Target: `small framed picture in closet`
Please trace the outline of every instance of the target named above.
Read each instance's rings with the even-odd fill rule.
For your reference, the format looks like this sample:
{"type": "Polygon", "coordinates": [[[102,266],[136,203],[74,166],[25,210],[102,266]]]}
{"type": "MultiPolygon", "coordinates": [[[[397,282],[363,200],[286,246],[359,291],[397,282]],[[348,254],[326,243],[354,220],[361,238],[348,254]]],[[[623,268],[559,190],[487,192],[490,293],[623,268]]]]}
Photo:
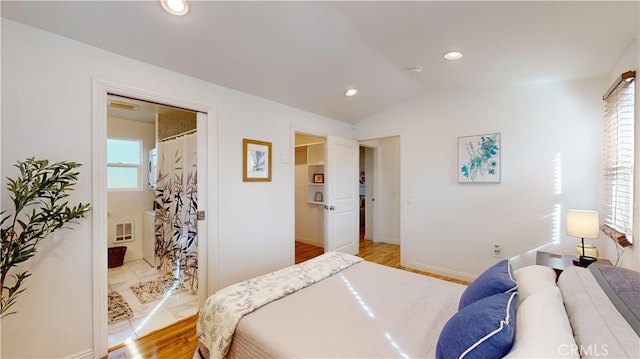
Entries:
{"type": "Polygon", "coordinates": [[[243,181],[248,182],[271,182],[272,157],[271,143],[257,140],[243,139],[243,181]]]}

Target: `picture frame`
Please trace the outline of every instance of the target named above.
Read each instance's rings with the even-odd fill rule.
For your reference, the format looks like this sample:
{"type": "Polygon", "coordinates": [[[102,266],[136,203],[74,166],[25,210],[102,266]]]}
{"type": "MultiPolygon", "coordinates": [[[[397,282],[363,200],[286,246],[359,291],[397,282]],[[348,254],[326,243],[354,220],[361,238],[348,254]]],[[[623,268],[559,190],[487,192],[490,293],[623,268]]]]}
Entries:
{"type": "Polygon", "coordinates": [[[319,191],[315,193],[314,201],[317,202],[323,202],[323,193],[319,191]]]}
{"type": "Polygon", "coordinates": [[[314,173],[313,176],[313,183],[324,183],[324,174],[322,173],[314,173]]]}
{"type": "Polygon", "coordinates": [[[272,176],[272,157],[271,142],[247,139],[243,139],[243,182],[271,182],[272,176]]]}
{"type": "Polygon", "coordinates": [[[490,133],[481,135],[458,137],[458,166],[457,170],[459,183],[501,183],[501,157],[502,149],[500,133],[490,133]]]}

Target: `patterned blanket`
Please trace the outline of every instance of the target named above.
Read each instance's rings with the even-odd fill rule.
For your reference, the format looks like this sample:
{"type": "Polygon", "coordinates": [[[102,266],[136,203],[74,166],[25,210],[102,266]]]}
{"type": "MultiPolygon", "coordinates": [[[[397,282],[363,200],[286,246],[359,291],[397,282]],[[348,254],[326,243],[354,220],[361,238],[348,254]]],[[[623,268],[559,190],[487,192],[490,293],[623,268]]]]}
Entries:
{"type": "Polygon", "coordinates": [[[330,276],[363,260],[362,258],[338,252],[329,252],[320,256],[294,266],[289,267],[224,288],[208,298],[201,308],[197,324],[197,334],[199,341],[209,349],[210,358],[221,359],[225,357],[229,349],[237,323],[245,315],[272,301],[276,300],[330,276]]]}

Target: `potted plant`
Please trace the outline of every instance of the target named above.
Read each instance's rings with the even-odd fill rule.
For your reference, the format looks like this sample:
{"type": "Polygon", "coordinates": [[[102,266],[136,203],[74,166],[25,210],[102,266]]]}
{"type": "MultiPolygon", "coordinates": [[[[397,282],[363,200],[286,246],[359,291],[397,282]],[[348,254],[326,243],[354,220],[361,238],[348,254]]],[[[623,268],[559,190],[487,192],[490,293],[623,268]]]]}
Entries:
{"type": "Polygon", "coordinates": [[[74,223],[76,219],[83,218],[91,208],[90,204],[80,203],[71,207],[65,198],[69,196],[67,192],[72,190],[77,180],[78,173],[74,170],[82,165],[77,163],[63,161],[50,164],[48,160],[37,160],[33,158],[29,158],[24,161],[18,161],[16,165],[20,173],[16,179],[8,178],[7,189],[10,193],[10,199],[13,204],[13,211],[3,210],[0,214],[0,220],[2,244],[2,249],[0,261],[0,282],[1,286],[0,319],[16,312],[7,312],[16,302],[17,296],[24,291],[23,281],[32,274],[27,271],[20,271],[9,276],[11,270],[35,255],[38,243],[52,233],[61,228],[68,228],[67,224],[74,223]]]}

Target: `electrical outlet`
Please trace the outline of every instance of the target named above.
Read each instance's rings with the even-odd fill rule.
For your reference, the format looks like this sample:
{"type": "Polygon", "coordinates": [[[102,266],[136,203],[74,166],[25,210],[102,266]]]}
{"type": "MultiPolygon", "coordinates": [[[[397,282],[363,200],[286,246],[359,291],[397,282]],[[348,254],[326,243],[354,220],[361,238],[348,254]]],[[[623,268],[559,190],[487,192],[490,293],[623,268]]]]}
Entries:
{"type": "Polygon", "coordinates": [[[499,244],[493,244],[493,247],[494,257],[501,257],[501,249],[499,244]]]}

